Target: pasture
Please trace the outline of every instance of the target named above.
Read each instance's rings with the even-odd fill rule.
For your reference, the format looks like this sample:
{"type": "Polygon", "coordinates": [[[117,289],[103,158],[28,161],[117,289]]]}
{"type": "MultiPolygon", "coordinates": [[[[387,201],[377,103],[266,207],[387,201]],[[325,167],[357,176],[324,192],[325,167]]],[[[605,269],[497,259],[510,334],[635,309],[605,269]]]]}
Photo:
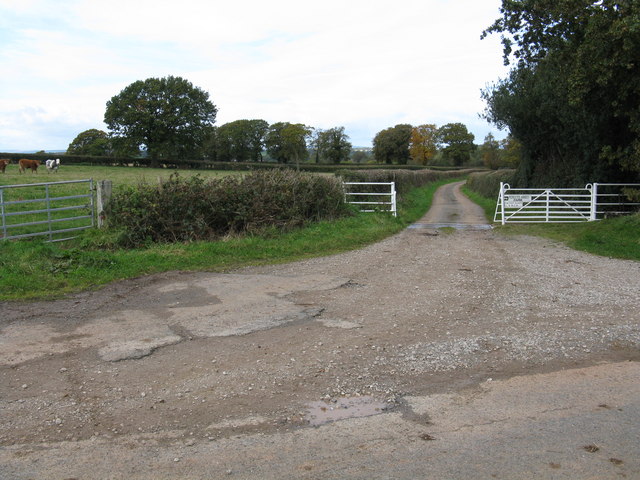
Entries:
{"type": "Polygon", "coordinates": [[[185,177],[199,175],[205,178],[232,175],[240,175],[244,172],[232,171],[190,170],[177,170],[157,168],[76,165],[66,165],[62,163],[56,173],[49,173],[43,164],[35,174],[30,171],[20,174],[18,164],[12,163],[6,167],[5,173],[0,175],[0,185],[11,185],[86,179],[92,178],[94,181],[111,180],[114,186],[127,184],[131,186],[141,182],[154,183],[159,179],[168,179],[173,172],[185,177]]]}

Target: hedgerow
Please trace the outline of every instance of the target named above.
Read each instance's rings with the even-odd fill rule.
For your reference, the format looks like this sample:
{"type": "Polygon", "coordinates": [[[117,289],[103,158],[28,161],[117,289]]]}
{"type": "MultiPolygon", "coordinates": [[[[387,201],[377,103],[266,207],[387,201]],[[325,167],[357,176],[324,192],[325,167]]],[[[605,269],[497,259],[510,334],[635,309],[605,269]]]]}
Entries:
{"type": "Polygon", "coordinates": [[[468,177],[466,185],[471,190],[487,198],[497,198],[500,188],[500,182],[511,183],[514,181],[515,170],[509,169],[505,169],[489,172],[477,172],[472,174],[468,177]]]}
{"type": "Polygon", "coordinates": [[[396,190],[399,194],[403,194],[414,188],[421,187],[433,182],[444,179],[462,177],[468,175],[472,170],[439,171],[431,170],[420,170],[416,171],[408,170],[388,170],[349,170],[336,173],[346,182],[395,182],[396,190]]]}
{"type": "Polygon", "coordinates": [[[133,187],[124,187],[113,194],[107,210],[107,227],[119,232],[117,244],[128,247],[159,242],[180,242],[200,240],[215,240],[231,233],[257,233],[274,228],[283,231],[312,222],[348,215],[352,210],[345,204],[341,182],[335,178],[287,170],[255,171],[245,176],[229,176],[218,178],[204,179],[198,175],[186,179],[176,174],[172,175],[168,181],[155,185],[143,183],[133,187]]]}

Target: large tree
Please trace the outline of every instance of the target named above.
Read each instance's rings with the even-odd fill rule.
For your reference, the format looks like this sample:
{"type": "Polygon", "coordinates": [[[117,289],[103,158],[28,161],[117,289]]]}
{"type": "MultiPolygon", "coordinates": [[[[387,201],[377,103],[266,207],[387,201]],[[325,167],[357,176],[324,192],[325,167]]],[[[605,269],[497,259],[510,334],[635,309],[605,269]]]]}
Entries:
{"type": "Polygon", "coordinates": [[[317,145],[316,147],[321,157],[330,163],[339,163],[348,160],[351,152],[352,146],[347,135],[346,135],[344,127],[336,127],[321,131],[318,135],[317,145]]]}
{"type": "Polygon", "coordinates": [[[281,163],[298,163],[302,160],[306,159],[308,154],[307,145],[307,140],[312,130],[308,127],[302,124],[292,124],[288,122],[278,122],[270,126],[265,137],[265,142],[267,151],[272,158],[281,163]]]}
{"type": "Polygon", "coordinates": [[[377,162],[390,164],[394,162],[401,164],[406,164],[409,159],[409,144],[413,127],[408,124],[399,124],[393,127],[388,128],[377,133],[373,141],[373,146],[374,157],[377,162]]]}
{"type": "Polygon", "coordinates": [[[470,161],[471,155],[477,147],[474,143],[474,135],[468,131],[467,127],[461,123],[448,123],[438,129],[438,139],[443,156],[453,165],[460,166],[470,161]]]}
{"type": "Polygon", "coordinates": [[[484,166],[491,169],[496,169],[502,166],[502,152],[500,146],[500,142],[496,140],[492,133],[490,133],[485,136],[484,143],[479,148],[479,152],[484,166]]]}
{"type": "Polygon", "coordinates": [[[209,99],[209,94],[182,78],[170,76],[163,78],[150,78],[146,80],[134,82],[108,101],[104,121],[115,136],[126,138],[137,145],[145,147],[154,165],[159,158],[194,156],[201,153],[206,136],[215,121],[217,109],[209,99]]]}
{"type": "Polygon", "coordinates": [[[409,145],[410,156],[413,162],[420,165],[427,165],[433,158],[437,152],[438,135],[438,130],[435,124],[424,124],[413,128],[410,139],[410,147],[409,145]]]}
{"type": "Polygon", "coordinates": [[[102,130],[94,129],[90,129],[79,133],[69,145],[66,154],[96,156],[104,156],[112,154],[112,146],[108,134],[102,130]]]}
{"type": "Polygon", "coordinates": [[[216,154],[218,161],[261,161],[265,137],[269,124],[263,120],[237,120],[218,127],[215,133],[216,154]]]}
{"type": "Polygon", "coordinates": [[[528,185],[573,186],[590,182],[640,181],[640,26],[640,1],[574,0],[561,1],[539,0],[503,0],[500,18],[483,34],[500,33],[503,41],[505,63],[513,65],[509,76],[485,91],[483,95],[487,103],[486,117],[500,127],[505,127],[522,143],[522,157],[518,172],[518,183],[528,185]]]}

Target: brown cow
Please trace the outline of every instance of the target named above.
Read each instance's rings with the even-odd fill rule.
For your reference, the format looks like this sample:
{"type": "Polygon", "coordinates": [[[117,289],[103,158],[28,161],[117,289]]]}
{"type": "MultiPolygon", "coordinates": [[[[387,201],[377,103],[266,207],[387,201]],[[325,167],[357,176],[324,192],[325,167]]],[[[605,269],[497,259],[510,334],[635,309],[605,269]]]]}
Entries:
{"type": "Polygon", "coordinates": [[[6,166],[10,164],[11,162],[10,160],[6,159],[0,159],[0,171],[1,169],[2,173],[5,173],[6,166]]]}
{"type": "Polygon", "coordinates": [[[38,160],[20,159],[19,162],[19,172],[22,173],[27,169],[31,169],[33,173],[37,173],[37,169],[41,162],[38,160]]]}

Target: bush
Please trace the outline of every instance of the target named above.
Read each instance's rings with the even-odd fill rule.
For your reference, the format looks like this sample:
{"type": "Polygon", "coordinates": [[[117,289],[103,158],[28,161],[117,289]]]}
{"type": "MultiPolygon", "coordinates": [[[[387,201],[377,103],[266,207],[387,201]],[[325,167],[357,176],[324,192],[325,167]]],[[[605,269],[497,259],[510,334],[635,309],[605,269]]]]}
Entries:
{"type": "Polygon", "coordinates": [[[351,211],[345,203],[341,183],[334,178],[280,169],[254,172],[243,177],[229,176],[204,180],[200,175],[185,179],[176,174],[172,175],[169,180],[159,185],[141,184],[135,187],[126,187],[114,194],[107,211],[107,223],[109,228],[119,232],[119,245],[128,247],[137,246],[151,242],[178,242],[200,240],[212,240],[231,233],[257,233],[273,228],[282,231],[311,222],[347,215],[351,211]]]}
{"type": "Polygon", "coordinates": [[[511,169],[506,169],[489,172],[477,172],[470,175],[467,180],[467,187],[471,190],[487,198],[497,198],[500,190],[500,183],[512,183],[514,179],[515,170],[511,169]]]}

